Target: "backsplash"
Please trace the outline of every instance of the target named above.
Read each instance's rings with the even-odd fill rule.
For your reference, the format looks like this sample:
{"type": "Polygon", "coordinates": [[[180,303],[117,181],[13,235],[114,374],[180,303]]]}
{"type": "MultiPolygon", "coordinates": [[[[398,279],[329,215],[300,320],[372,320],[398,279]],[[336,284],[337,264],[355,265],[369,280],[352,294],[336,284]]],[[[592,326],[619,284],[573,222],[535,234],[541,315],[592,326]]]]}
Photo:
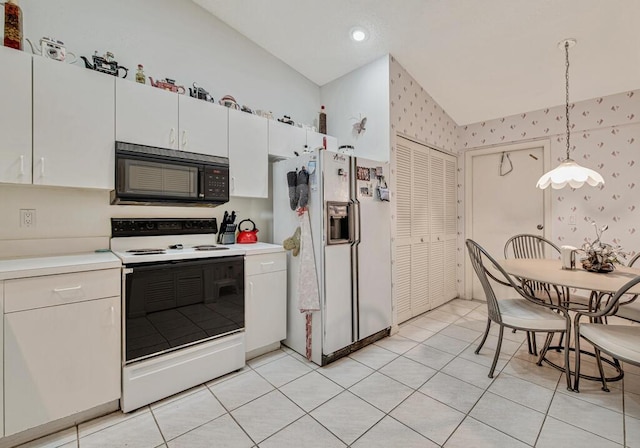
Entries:
{"type": "MultiPolygon", "coordinates": [[[[558,245],[568,244],[579,247],[588,239],[595,240],[595,233],[591,222],[595,221],[598,226],[609,225],[609,230],[603,235],[604,242],[621,245],[624,250],[633,254],[640,250],[640,210],[638,169],[640,162],[640,89],[614,95],[579,102],[571,105],[571,157],[579,163],[600,172],[605,180],[605,185],[599,188],[585,187],[578,189],[565,188],[551,191],[552,220],[551,239],[558,245]],[[573,214],[576,218],[576,225],[568,225],[573,214]]],[[[459,127],[460,136],[459,147],[461,154],[470,149],[531,141],[550,140],[551,149],[551,168],[555,168],[566,156],[564,105],[459,127]]],[[[459,228],[460,236],[459,247],[463,247],[464,230],[461,218],[459,228]]],[[[463,260],[459,265],[459,279],[464,278],[462,274],[463,260]]],[[[460,163],[460,183],[464,180],[462,163],[460,163]]],[[[464,158],[460,157],[458,162],[463,162],[464,158]]]]}

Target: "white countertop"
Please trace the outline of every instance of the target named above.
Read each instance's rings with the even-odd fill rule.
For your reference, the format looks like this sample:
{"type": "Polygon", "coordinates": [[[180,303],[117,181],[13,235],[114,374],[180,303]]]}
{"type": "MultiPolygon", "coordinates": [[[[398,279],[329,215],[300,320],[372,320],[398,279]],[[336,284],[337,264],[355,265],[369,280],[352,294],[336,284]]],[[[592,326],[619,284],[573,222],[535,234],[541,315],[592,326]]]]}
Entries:
{"type": "Polygon", "coordinates": [[[243,250],[247,256],[259,254],[273,253],[278,252],[283,252],[284,250],[283,246],[274,244],[258,242],[257,243],[241,244],[233,244],[225,246],[231,249],[243,250]]]}
{"type": "Polygon", "coordinates": [[[88,253],[60,256],[54,256],[27,258],[19,258],[0,260],[0,280],[58,274],[114,268],[121,268],[121,261],[112,252],[92,252],[88,253]]]}
{"type": "MultiPolygon", "coordinates": [[[[26,258],[16,258],[0,260],[0,279],[1,280],[59,274],[121,267],[121,260],[111,252],[93,252],[88,253],[69,255],[26,258]]],[[[230,251],[224,251],[220,256],[239,255],[252,255],[283,252],[284,248],[280,245],[259,242],[251,244],[238,244],[226,245],[230,251]]]]}

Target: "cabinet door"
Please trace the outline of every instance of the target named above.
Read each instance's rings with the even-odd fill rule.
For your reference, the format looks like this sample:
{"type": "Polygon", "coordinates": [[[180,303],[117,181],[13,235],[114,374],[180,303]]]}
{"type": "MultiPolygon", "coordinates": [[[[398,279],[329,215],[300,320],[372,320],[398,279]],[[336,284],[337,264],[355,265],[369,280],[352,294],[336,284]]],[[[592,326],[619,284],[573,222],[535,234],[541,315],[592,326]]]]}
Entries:
{"type": "Polygon", "coordinates": [[[323,147],[323,141],[325,137],[326,139],[327,146],[326,148],[327,150],[336,152],[338,148],[337,138],[312,131],[307,130],[307,145],[309,149],[313,149],[319,147],[323,147]]]}
{"type": "Polygon", "coordinates": [[[287,279],[286,271],[277,271],[272,273],[247,276],[246,281],[245,324],[245,340],[247,353],[254,350],[285,339],[286,335],[287,295],[286,289],[287,279]]]}
{"type": "Polygon", "coordinates": [[[229,152],[230,174],[230,196],[268,198],[268,130],[267,119],[250,114],[235,110],[229,110],[229,152]]]}
{"type": "Polygon", "coordinates": [[[41,57],[33,57],[33,184],[112,189],[114,176],[114,77],[56,61],[41,57]]]}
{"type": "Polygon", "coordinates": [[[269,135],[268,136],[268,151],[270,156],[285,157],[289,158],[295,156],[294,151],[302,153],[306,145],[306,131],[305,129],[285,124],[272,120],[268,120],[269,135]]]}
{"type": "Polygon", "coordinates": [[[116,82],[116,140],[125,142],[172,149],[178,149],[178,94],[128,80],[119,78],[116,82]]]}
{"type": "Polygon", "coordinates": [[[0,122],[2,137],[0,141],[0,182],[23,183],[31,184],[32,180],[31,172],[32,158],[32,57],[23,52],[0,46],[0,96],[4,105],[0,109],[0,122]]]}
{"type": "Polygon", "coordinates": [[[184,95],[179,95],[179,149],[187,151],[217,156],[228,157],[228,108],[184,95]]]}
{"type": "Polygon", "coordinates": [[[107,403],[120,398],[121,347],[120,330],[120,297],[102,299],[11,313],[4,315],[5,399],[5,422],[6,436],[107,403]]]}

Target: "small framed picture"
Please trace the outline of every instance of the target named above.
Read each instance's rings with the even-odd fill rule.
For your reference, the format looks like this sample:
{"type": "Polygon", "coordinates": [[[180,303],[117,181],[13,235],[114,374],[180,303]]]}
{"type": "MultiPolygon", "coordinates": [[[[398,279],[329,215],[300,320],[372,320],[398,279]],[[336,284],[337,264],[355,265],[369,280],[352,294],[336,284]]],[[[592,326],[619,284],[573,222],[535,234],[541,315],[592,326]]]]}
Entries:
{"type": "Polygon", "coordinates": [[[357,180],[364,181],[370,181],[370,169],[366,167],[362,167],[358,166],[357,169],[357,180]]]}

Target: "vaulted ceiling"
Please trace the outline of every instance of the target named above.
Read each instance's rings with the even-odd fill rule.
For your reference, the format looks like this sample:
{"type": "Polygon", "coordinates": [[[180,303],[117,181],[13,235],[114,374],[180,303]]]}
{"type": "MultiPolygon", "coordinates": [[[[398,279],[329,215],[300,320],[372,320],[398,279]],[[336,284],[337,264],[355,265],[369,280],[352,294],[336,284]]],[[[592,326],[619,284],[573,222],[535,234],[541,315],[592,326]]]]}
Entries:
{"type": "Polygon", "coordinates": [[[575,38],[579,43],[570,50],[570,88],[571,102],[640,88],[640,33],[638,29],[640,0],[232,0],[193,0],[200,6],[317,84],[321,86],[387,53],[392,54],[400,63],[460,125],[539,109],[564,103],[564,50],[557,47],[557,43],[566,38],[575,38]],[[349,33],[353,27],[363,27],[368,33],[368,38],[360,44],[351,40],[349,33]]]}

